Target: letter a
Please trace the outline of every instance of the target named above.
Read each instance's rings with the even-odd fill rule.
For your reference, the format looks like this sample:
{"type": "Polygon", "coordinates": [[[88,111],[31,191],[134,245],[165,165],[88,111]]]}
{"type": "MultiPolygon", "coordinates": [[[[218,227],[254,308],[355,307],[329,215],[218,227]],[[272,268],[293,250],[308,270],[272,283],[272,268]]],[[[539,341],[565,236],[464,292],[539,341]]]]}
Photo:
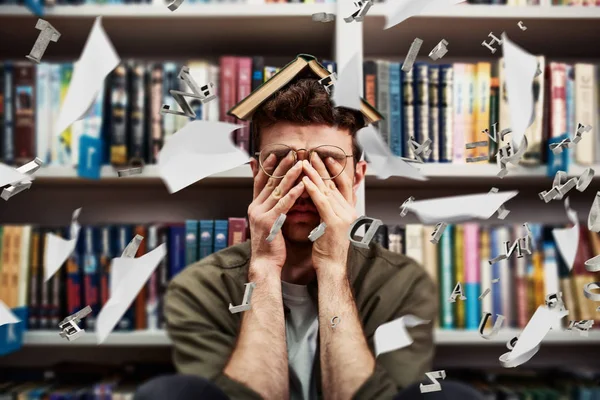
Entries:
{"type": "Polygon", "coordinates": [[[466,298],[463,294],[462,287],[460,282],[458,282],[455,287],[452,294],[451,295],[448,300],[450,302],[455,302],[457,296],[461,296],[458,298],[461,300],[466,300],[466,298]]]}

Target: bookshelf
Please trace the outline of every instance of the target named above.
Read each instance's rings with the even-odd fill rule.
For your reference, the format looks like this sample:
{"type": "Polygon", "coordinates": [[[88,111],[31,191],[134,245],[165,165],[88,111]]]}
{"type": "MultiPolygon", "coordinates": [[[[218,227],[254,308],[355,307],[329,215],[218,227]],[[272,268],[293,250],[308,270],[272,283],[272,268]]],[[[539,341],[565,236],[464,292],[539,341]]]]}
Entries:
{"type": "MultiPolygon", "coordinates": [[[[362,24],[320,23],[311,21],[311,15],[318,12],[336,12],[337,4],[184,4],[174,13],[163,4],[57,6],[47,10],[45,18],[62,33],[60,41],[51,44],[43,58],[49,61],[72,60],[79,56],[95,17],[103,15],[103,25],[122,58],[187,60],[196,57],[215,58],[223,54],[260,55],[286,62],[300,52],[344,62],[357,50],[366,58],[401,59],[405,54],[416,36],[425,41],[419,58],[425,60],[429,50],[444,37],[449,43],[448,59],[497,60],[502,51],[492,55],[481,43],[490,31],[499,34],[504,30],[527,50],[553,58],[573,58],[598,61],[597,39],[600,35],[600,7],[558,7],[457,6],[444,13],[430,12],[410,19],[388,30],[383,30],[387,5],[376,3],[362,24]],[[528,29],[522,32],[516,24],[522,20],[528,29]]],[[[247,165],[217,174],[176,194],[169,195],[159,176],[157,165],[147,165],[140,176],[118,178],[113,167],[103,167],[100,181],[78,179],[75,168],[59,166],[41,167],[31,189],[4,203],[0,209],[0,223],[29,223],[67,225],[74,208],[84,206],[80,224],[106,224],[156,221],[163,222],[245,215],[251,194],[251,171],[247,165]]],[[[372,170],[368,173],[364,191],[359,197],[368,215],[391,224],[418,222],[411,214],[401,220],[397,209],[410,194],[420,199],[488,191],[492,185],[504,190],[519,189],[521,198],[506,205],[511,211],[505,223],[530,222],[534,209],[536,222],[566,222],[563,205],[559,200],[544,205],[536,193],[551,187],[552,178],[547,176],[546,167],[513,168],[505,179],[496,178],[498,167],[494,164],[429,164],[417,165],[431,181],[419,182],[393,177],[384,181],[378,180],[372,170]]],[[[0,358],[0,365],[23,364],[45,359],[45,350],[56,357],[100,362],[115,359],[130,361],[156,357],[168,364],[170,341],[164,332],[111,333],[104,345],[96,346],[95,334],[88,333],[73,343],[59,337],[57,332],[27,332],[22,352],[0,358]],[[77,347],[77,351],[65,352],[66,346],[77,347]]],[[[490,340],[483,340],[477,332],[435,330],[436,365],[467,365],[499,367],[497,358],[504,350],[505,343],[520,332],[515,329],[504,329],[490,340]]],[[[592,330],[587,338],[571,332],[549,332],[540,351],[527,365],[560,365],[572,360],[577,366],[593,362],[593,355],[600,356],[600,331],[592,330]]],[[[0,6],[0,33],[7,45],[0,45],[0,59],[23,59],[40,32],[33,27],[37,18],[21,6],[0,6]]],[[[598,183],[597,177],[585,193],[571,192],[571,204],[584,224],[598,183]]],[[[572,165],[569,176],[578,176],[587,167],[572,165]]],[[[600,165],[592,166],[600,177],[600,165]]]]}

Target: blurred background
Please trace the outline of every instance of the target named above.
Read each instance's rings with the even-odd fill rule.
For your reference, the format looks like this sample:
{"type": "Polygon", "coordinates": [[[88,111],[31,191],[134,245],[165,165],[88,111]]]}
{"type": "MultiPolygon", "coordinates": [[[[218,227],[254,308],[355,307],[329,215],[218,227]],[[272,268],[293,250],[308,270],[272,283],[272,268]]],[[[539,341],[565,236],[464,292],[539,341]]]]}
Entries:
{"type": "MultiPolygon", "coordinates": [[[[214,83],[219,98],[206,104],[190,101],[197,119],[234,122],[224,113],[300,53],[312,54],[333,73],[357,51],[362,58],[364,98],[386,117],[376,125],[394,154],[409,157],[408,137],[433,140],[433,152],[420,169],[431,179],[425,182],[394,178],[379,181],[371,171],[360,193],[359,211],[384,222],[375,239],[390,250],[403,253],[422,263],[437,284],[440,313],[435,323],[436,351],[433,370],[446,369],[447,378],[472,383],[490,399],[600,399],[600,323],[592,327],[586,336],[567,328],[569,320],[600,320],[599,305],[584,297],[583,286],[600,278],[584,268],[584,261],[600,253],[600,237],[586,228],[586,219],[599,185],[596,178],[584,193],[573,190],[568,195],[581,223],[579,247],[572,271],[565,264],[554,243],[551,228],[569,226],[562,201],[542,202],[537,193],[552,189],[552,178],[558,169],[577,177],[588,167],[600,167],[600,105],[599,0],[495,0],[466,2],[443,12],[429,11],[384,31],[388,4],[375,2],[362,23],[312,22],[311,15],[320,12],[336,13],[336,2],[310,1],[185,1],[174,13],[165,2],[72,0],[46,1],[43,18],[62,34],[58,42],[51,42],[38,66],[25,58],[41,31],[35,28],[38,17],[23,5],[11,0],[0,0],[0,160],[17,167],[37,157],[44,161],[32,187],[0,205],[1,243],[0,298],[24,320],[20,324],[0,326],[0,399],[20,393],[33,400],[54,393],[93,393],[103,399],[129,399],[139,382],[172,370],[169,339],[164,330],[161,299],[169,280],[191,262],[247,238],[246,210],[252,195],[251,171],[248,165],[215,175],[171,195],[157,174],[156,157],[162,143],[190,120],[186,117],[159,114],[163,104],[177,107],[168,90],[185,85],[176,77],[184,64],[199,85],[214,83]],[[510,127],[501,44],[493,54],[484,44],[504,32],[517,44],[538,57],[541,72],[534,81],[536,119],[527,132],[529,147],[519,166],[509,166],[509,176],[499,180],[495,156],[499,145],[485,135],[510,127]],[[108,297],[109,259],[118,255],[136,232],[146,238],[137,256],[166,241],[169,253],[105,343],[96,345],[94,318],[108,297]],[[123,63],[110,74],[87,116],[60,133],[53,130],[77,60],[97,15],[123,63]],[[448,227],[437,246],[429,242],[434,226],[422,226],[412,213],[400,218],[399,207],[410,195],[418,199],[487,192],[493,187],[519,191],[518,200],[506,202],[509,216],[448,227]],[[505,344],[522,330],[547,294],[562,291],[569,316],[547,335],[538,354],[516,369],[502,369],[497,358],[508,350],[505,344]],[[79,221],[83,226],[76,251],[51,280],[43,282],[44,233],[67,234],[73,210],[83,207],[79,221]],[[79,140],[84,133],[102,138],[100,180],[79,177],[79,140]],[[486,261],[503,252],[503,242],[522,238],[526,221],[534,235],[534,254],[489,265],[486,261]],[[57,323],[89,304],[94,312],[80,324],[87,332],[72,343],[60,337],[57,323]],[[554,156],[547,145],[574,135],[578,123],[594,127],[576,147],[554,156]],[[507,318],[498,334],[486,340],[478,334],[479,321],[484,310],[507,318]],[[410,74],[399,69],[415,36],[425,41],[410,74]],[[117,179],[116,170],[142,160],[145,166],[141,175],[117,179]],[[448,43],[448,54],[433,62],[427,55],[444,38],[448,43]],[[447,301],[457,281],[462,281],[468,300],[447,301]],[[464,142],[488,141],[488,145],[465,151],[464,142]],[[467,164],[466,157],[487,155],[490,160],[467,164]],[[481,302],[476,297],[489,287],[491,291],[481,302]]],[[[252,155],[254,151],[247,126],[233,133],[232,139],[252,155]]]]}

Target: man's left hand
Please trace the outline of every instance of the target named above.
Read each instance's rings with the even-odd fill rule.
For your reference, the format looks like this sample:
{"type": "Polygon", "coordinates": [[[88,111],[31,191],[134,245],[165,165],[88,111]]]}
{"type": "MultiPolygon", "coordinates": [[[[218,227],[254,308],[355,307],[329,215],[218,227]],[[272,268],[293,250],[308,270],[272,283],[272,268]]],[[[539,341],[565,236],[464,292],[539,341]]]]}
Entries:
{"type": "Polygon", "coordinates": [[[325,159],[326,166],[316,153],[312,159],[313,166],[308,160],[303,160],[303,169],[306,176],[302,179],[306,190],[316,207],[322,220],[327,225],[324,234],[314,242],[312,252],[313,265],[317,273],[324,272],[345,276],[348,251],[350,243],[348,237],[348,233],[350,226],[358,217],[352,201],[352,178],[346,174],[340,173],[343,168],[340,164],[331,158],[325,159]],[[340,174],[332,180],[323,180],[322,176],[334,176],[340,174]]]}

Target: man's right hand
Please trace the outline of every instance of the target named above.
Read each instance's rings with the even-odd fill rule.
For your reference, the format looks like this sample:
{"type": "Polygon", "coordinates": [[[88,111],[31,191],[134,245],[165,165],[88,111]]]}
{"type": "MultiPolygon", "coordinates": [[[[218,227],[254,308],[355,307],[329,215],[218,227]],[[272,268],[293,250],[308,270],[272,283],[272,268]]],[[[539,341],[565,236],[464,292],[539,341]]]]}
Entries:
{"type": "MultiPolygon", "coordinates": [[[[282,234],[278,233],[270,243],[266,240],[274,223],[280,214],[286,214],[305,190],[303,182],[293,185],[302,173],[302,166],[301,161],[297,161],[295,165],[290,168],[294,161],[294,156],[290,153],[280,161],[273,174],[275,176],[285,175],[281,179],[269,177],[261,167],[254,180],[254,190],[253,201],[248,208],[248,212],[251,240],[251,258],[250,269],[256,271],[263,268],[276,268],[279,274],[286,260],[286,251],[285,242],[282,234]]],[[[276,162],[275,156],[271,155],[264,162],[264,168],[270,168],[276,162]]]]}

